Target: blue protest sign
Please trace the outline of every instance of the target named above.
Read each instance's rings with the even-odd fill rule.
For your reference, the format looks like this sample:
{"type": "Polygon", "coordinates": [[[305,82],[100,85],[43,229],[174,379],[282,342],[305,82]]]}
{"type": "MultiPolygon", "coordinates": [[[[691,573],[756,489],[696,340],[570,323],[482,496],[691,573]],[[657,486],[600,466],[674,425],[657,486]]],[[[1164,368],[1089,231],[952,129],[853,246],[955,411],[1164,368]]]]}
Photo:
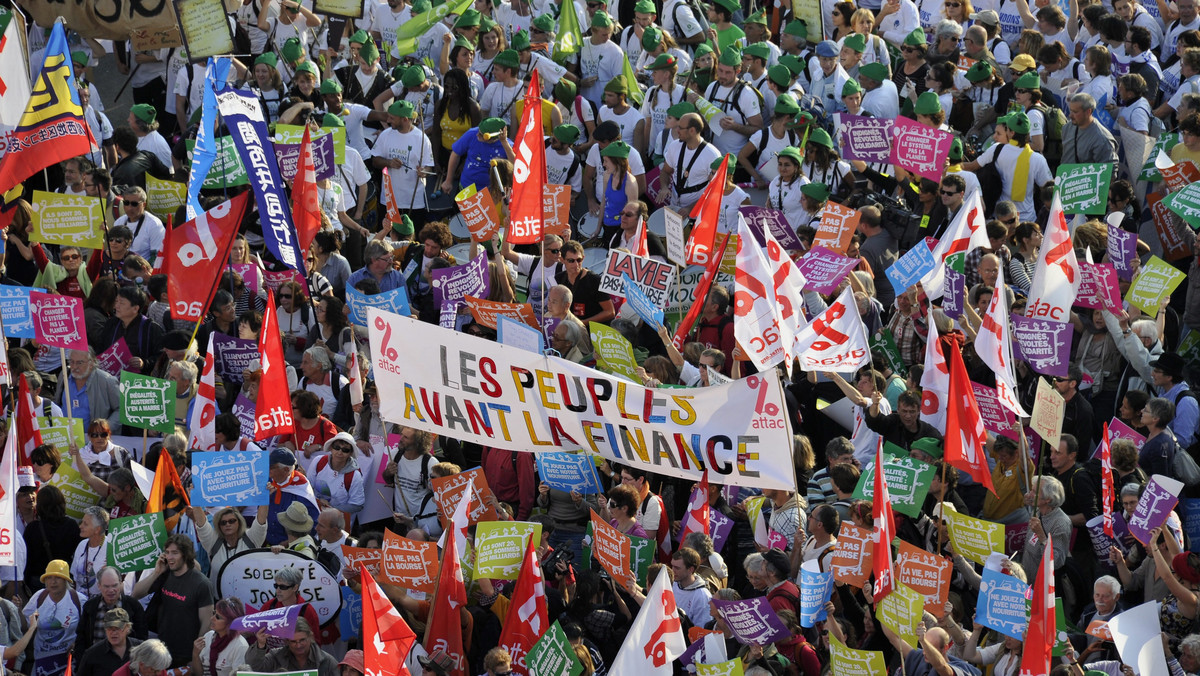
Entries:
{"type": "Polygon", "coordinates": [[[655,305],[650,299],[627,274],[622,273],[622,282],[627,302],[642,320],[656,329],[662,325],[664,314],[663,310],[655,305]]]}
{"type": "Polygon", "coordinates": [[[1018,639],[1023,639],[1028,621],[1026,607],[1026,597],[1029,587],[1015,577],[990,569],[985,569],[982,576],[976,617],[978,622],[1003,634],[1018,639]]]}
{"type": "Polygon", "coordinates": [[[934,269],[936,262],[927,242],[923,238],[892,265],[885,270],[886,275],[896,293],[901,293],[918,282],[934,269]]]}
{"type": "Polygon", "coordinates": [[[411,313],[406,289],[402,286],[390,291],[368,296],[347,285],[346,290],[347,305],[350,311],[350,318],[352,323],[358,326],[368,326],[367,319],[367,308],[372,307],[409,317],[411,313]]]}
{"type": "Polygon", "coordinates": [[[6,337],[35,338],[35,334],[31,309],[30,297],[31,287],[0,285],[0,317],[3,323],[3,332],[6,337]]]}
{"type": "Polygon", "coordinates": [[[193,485],[189,497],[193,506],[216,507],[231,505],[253,506],[267,504],[268,496],[266,488],[269,477],[269,454],[262,452],[221,451],[193,453],[191,466],[193,485]]]}
{"type": "Polygon", "coordinates": [[[1200,552],[1200,498],[1185,498],[1180,500],[1180,507],[1183,512],[1183,529],[1189,537],[1191,551],[1200,552]]]}
{"type": "Polygon", "coordinates": [[[341,610],[338,617],[340,634],[344,638],[358,637],[361,631],[362,623],[362,596],[352,590],[347,586],[343,585],[339,587],[341,592],[342,600],[341,610]]]}
{"type": "Polygon", "coordinates": [[[508,317],[498,316],[497,321],[498,342],[503,345],[514,347],[539,354],[543,353],[545,345],[542,333],[522,322],[518,322],[508,317]]]}
{"type": "Polygon", "coordinates": [[[825,606],[830,597],[834,582],[832,570],[821,572],[818,561],[814,560],[806,562],[802,565],[800,578],[801,604],[800,622],[802,627],[813,627],[817,622],[824,621],[827,617],[825,606]]]}
{"type": "Polygon", "coordinates": [[[544,483],[553,488],[567,492],[576,492],[583,495],[600,493],[602,491],[594,463],[589,455],[566,452],[543,452],[535,454],[539,475],[544,483]]]}

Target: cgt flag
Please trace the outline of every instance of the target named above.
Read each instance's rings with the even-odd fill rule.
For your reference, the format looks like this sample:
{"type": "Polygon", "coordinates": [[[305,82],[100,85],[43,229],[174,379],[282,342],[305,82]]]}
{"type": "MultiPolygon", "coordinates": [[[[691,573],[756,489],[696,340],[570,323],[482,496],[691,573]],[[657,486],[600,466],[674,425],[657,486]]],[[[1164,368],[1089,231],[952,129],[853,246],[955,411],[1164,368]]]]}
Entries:
{"type": "Polygon", "coordinates": [[[730,156],[726,154],[710,183],[694,206],[690,214],[695,221],[686,248],[685,256],[687,264],[708,265],[711,261],[719,217],[722,206],[730,156]]]}
{"type": "Polygon", "coordinates": [[[883,458],[883,443],[882,438],[878,444],[875,464],[874,491],[872,503],[874,528],[874,537],[872,551],[873,570],[876,580],[874,595],[875,603],[879,602],[894,590],[894,563],[892,549],[892,541],[897,536],[893,510],[885,476],[883,458]]]}
{"type": "Polygon", "coordinates": [[[525,104],[514,148],[513,187],[510,214],[509,241],[514,244],[535,244],[541,242],[543,234],[543,199],[547,179],[546,174],[545,151],[540,100],[541,80],[539,72],[535,69],[532,73],[524,100],[525,104]]]}
{"type": "Polygon", "coordinates": [[[946,430],[947,418],[945,405],[949,394],[949,372],[935,321],[933,304],[929,304],[927,311],[927,326],[929,331],[925,351],[925,366],[920,383],[922,398],[920,418],[942,433],[946,430]]]}
{"type": "Polygon", "coordinates": [[[511,656],[513,673],[529,676],[526,660],[529,651],[549,627],[548,613],[543,580],[533,538],[529,537],[523,562],[518,579],[514,587],[499,640],[499,645],[507,649],[511,656]]]}
{"type": "Polygon", "coordinates": [[[1025,316],[1059,322],[1068,322],[1071,318],[1071,308],[1075,301],[1082,278],[1081,271],[1062,208],[1061,198],[1055,189],[1046,229],[1044,243],[1041,249],[1029,291],[1029,303],[1025,316]]]}
{"type": "Polygon", "coordinates": [[[315,236],[321,227],[321,215],[310,131],[310,127],[306,125],[303,133],[300,160],[295,180],[293,184],[293,202],[292,209],[301,252],[307,252],[315,236]]]}
{"type": "Polygon", "coordinates": [[[968,473],[971,478],[995,494],[991,474],[985,453],[987,434],[973,388],[960,352],[957,346],[950,350],[949,363],[950,378],[947,409],[945,447],[945,459],[952,466],[968,473]]]}
{"type": "Polygon", "coordinates": [[[416,639],[416,635],[400,615],[393,604],[367,570],[366,565],[360,564],[360,579],[362,583],[363,636],[367,639],[363,643],[365,673],[375,676],[409,676],[409,672],[405,666],[404,661],[416,639]]]}

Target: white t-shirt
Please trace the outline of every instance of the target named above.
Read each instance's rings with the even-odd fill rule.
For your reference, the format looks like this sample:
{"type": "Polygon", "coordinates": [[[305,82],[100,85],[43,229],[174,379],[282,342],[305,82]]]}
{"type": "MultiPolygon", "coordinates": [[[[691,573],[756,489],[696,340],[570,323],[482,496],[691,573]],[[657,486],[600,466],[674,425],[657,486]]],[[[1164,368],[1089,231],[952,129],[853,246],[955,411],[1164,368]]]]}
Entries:
{"type": "Polygon", "coordinates": [[[426,495],[431,493],[431,476],[428,469],[438,462],[432,456],[427,460],[422,456],[412,459],[406,458],[401,452],[394,457],[397,467],[394,483],[395,487],[393,505],[394,510],[411,517],[415,517],[426,495]],[[426,472],[422,474],[422,465],[426,465],[426,472]]]}
{"type": "Polygon", "coordinates": [[[605,86],[615,77],[622,72],[624,61],[624,55],[619,46],[610,40],[597,45],[592,43],[591,39],[585,39],[580,52],[580,65],[581,79],[595,77],[596,81],[588,87],[579,88],[579,94],[590,100],[598,103],[603,101],[603,91],[605,86]]]}
{"type": "Polygon", "coordinates": [[[137,149],[149,152],[157,156],[167,168],[172,166],[171,148],[167,142],[156,129],[138,140],[137,149]]]}
{"type": "Polygon", "coordinates": [[[811,215],[803,208],[801,187],[809,182],[807,178],[802,176],[785,186],[781,178],[775,177],[768,187],[768,207],[773,209],[782,210],[790,226],[794,229],[810,223],[811,215]]]}
{"type": "Polygon", "coordinates": [[[599,110],[599,114],[600,122],[608,121],[612,121],[617,124],[620,129],[621,136],[621,140],[628,144],[632,145],[634,141],[635,130],[638,122],[642,120],[642,113],[630,104],[624,113],[619,114],[612,108],[608,106],[602,106],[599,110]]]}
{"type": "Polygon", "coordinates": [[[664,29],[678,41],[680,37],[693,37],[700,33],[702,28],[693,11],[687,4],[685,0],[669,0],[663,7],[662,13],[659,18],[664,29]]]}
{"type": "Polygon", "coordinates": [[[380,34],[383,44],[388,45],[392,57],[400,57],[396,45],[396,37],[398,29],[412,17],[411,7],[406,6],[399,12],[392,12],[390,7],[385,4],[375,11],[370,28],[371,31],[376,31],[380,34]]]}
{"type": "Polygon", "coordinates": [[[126,225],[134,235],[131,247],[132,252],[144,258],[150,262],[162,251],[165,228],[161,220],[147,210],[140,220],[130,221],[128,215],[123,215],[114,222],[114,226],[126,225]]]}
{"type": "Polygon", "coordinates": [[[670,186],[672,202],[680,206],[689,207],[695,204],[703,194],[703,190],[715,172],[710,165],[722,155],[713,143],[702,142],[695,150],[688,150],[682,141],[674,138],[667,146],[663,156],[665,165],[673,169],[670,186]]]}
{"type": "Polygon", "coordinates": [[[399,159],[405,166],[399,169],[389,168],[393,197],[395,205],[407,205],[412,203],[414,208],[420,209],[426,206],[425,178],[418,175],[414,168],[418,166],[431,169],[435,166],[432,148],[427,136],[420,130],[414,128],[405,134],[393,129],[388,129],[381,132],[374,147],[375,156],[389,159],[399,159]]]}
{"type": "Polygon", "coordinates": [[[578,194],[582,189],[583,162],[579,159],[573,176],[568,176],[571,167],[576,165],[577,157],[574,152],[570,151],[563,155],[550,148],[545,148],[545,156],[548,182],[552,184],[569,185],[574,195],[578,194]]]}
{"type": "Polygon", "coordinates": [[[348,213],[357,206],[357,195],[359,186],[366,184],[371,180],[371,174],[359,153],[351,146],[347,145],[345,152],[345,162],[337,167],[333,179],[341,188],[345,209],[348,213]]]}
{"type": "MultiPolygon", "coordinates": [[[[865,412],[863,407],[855,405],[853,409],[854,419],[854,426],[851,439],[854,447],[854,456],[861,467],[865,467],[874,461],[880,435],[867,427],[865,420],[865,412]]],[[[888,415],[892,412],[888,400],[885,398],[880,401],[879,410],[879,416],[888,415]]]]}
{"type": "Polygon", "coordinates": [[[524,96],[524,85],[519,81],[514,85],[509,87],[496,80],[487,86],[480,101],[480,107],[484,117],[501,117],[510,128],[514,127],[513,115],[516,101],[524,96]]]}
{"type": "MultiPolygon", "coordinates": [[[[983,152],[977,161],[982,165],[994,162],[1003,182],[1002,199],[1012,200],[1013,177],[1021,149],[1014,146],[1004,146],[1003,153],[998,150],[1002,146],[994,145],[983,152]]],[[[1033,199],[1038,187],[1052,180],[1053,176],[1042,154],[1034,152],[1030,160],[1027,189],[1025,199],[1017,204],[1021,219],[1033,221],[1036,216],[1033,199]]]]}
{"type": "MultiPolygon", "coordinates": [[[[750,119],[762,114],[761,103],[755,90],[749,86],[736,84],[732,87],[725,87],[714,81],[706,90],[705,98],[720,109],[738,124],[747,124],[750,119]]],[[[748,137],[731,129],[724,129],[718,134],[714,134],[713,142],[722,152],[737,155],[746,143],[748,137]]]]}

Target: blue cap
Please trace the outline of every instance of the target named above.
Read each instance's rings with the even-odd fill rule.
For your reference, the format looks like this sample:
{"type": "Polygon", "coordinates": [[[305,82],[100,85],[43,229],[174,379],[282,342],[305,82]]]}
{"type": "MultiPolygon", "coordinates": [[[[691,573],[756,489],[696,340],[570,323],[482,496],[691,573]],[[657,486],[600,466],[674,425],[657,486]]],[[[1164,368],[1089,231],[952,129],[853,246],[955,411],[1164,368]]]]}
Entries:
{"type": "Polygon", "coordinates": [[[271,467],[278,465],[296,466],[296,458],[292,451],[285,448],[279,448],[277,447],[270,452],[269,461],[271,467]]]}
{"type": "Polygon", "coordinates": [[[839,50],[836,43],[831,40],[824,40],[817,45],[816,52],[819,57],[835,57],[839,56],[839,50]]]}

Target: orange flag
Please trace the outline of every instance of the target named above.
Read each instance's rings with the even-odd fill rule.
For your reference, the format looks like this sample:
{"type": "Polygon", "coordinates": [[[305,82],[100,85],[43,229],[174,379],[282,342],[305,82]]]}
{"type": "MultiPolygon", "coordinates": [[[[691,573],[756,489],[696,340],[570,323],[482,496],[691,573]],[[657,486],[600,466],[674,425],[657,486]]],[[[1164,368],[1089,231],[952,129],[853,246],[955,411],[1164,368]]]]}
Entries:
{"type": "Polygon", "coordinates": [[[163,512],[165,524],[168,531],[172,531],[177,524],[185,508],[190,506],[187,494],[183,487],[173,461],[169,458],[169,453],[164,449],[160,451],[153,484],[147,500],[145,513],[163,512]]]}

